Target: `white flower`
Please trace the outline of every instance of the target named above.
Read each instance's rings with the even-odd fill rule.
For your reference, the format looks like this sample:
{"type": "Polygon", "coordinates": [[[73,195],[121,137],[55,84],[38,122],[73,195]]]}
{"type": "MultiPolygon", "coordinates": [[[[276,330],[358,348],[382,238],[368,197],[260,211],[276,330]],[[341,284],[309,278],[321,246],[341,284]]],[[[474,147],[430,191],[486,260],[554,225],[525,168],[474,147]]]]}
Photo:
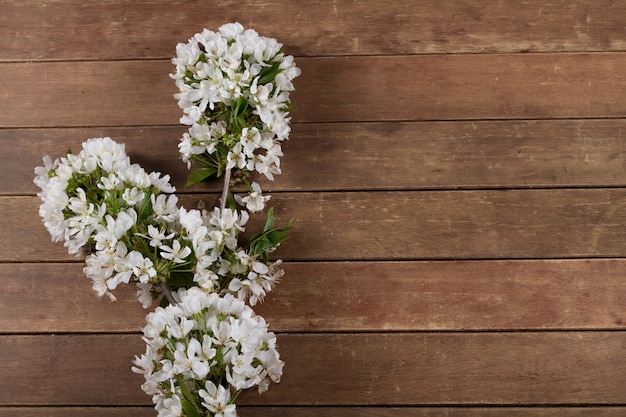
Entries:
{"type": "Polygon", "coordinates": [[[115,261],[116,257],[114,251],[107,250],[107,251],[102,250],[92,254],[88,255],[85,260],[85,267],[83,268],[83,272],[88,278],[92,280],[92,288],[100,297],[106,295],[113,301],[116,299],[110,291],[107,285],[107,281],[113,274],[115,270],[115,261]]]}
{"type": "Polygon", "coordinates": [[[160,246],[160,253],[163,258],[171,261],[175,263],[184,263],[186,258],[192,253],[191,249],[185,245],[184,248],[178,240],[174,240],[171,247],[166,245],[160,246]]]}
{"type": "Polygon", "coordinates": [[[152,266],[154,265],[151,259],[145,257],[139,252],[135,250],[131,252],[128,256],[128,263],[131,268],[134,275],[140,283],[145,284],[149,283],[157,274],[156,269],[152,266]]]}
{"type": "Polygon", "coordinates": [[[193,234],[196,230],[202,226],[204,222],[200,210],[187,210],[184,208],[180,208],[178,217],[181,225],[186,230],[189,235],[193,234]]]}
{"type": "Polygon", "coordinates": [[[156,417],[180,417],[184,415],[182,406],[180,398],[175,393],[170,397],[165,397],[159,402],[155,408],[158,413],[156,417]]]}
{"type": "Polygon", "coordinates": [[[50,173],[54,171],[58,165],[58,160],[53,161],[50,157],[46,155],[43,159],[44,165],[36,167],[35,170],[36,178],[35,176],[34,182],[39,188],[44,189],[46,188],[50,180],[50,173]]]}
{"type": "Polygon", "coordinates": [[[244,227],[247,222],[249,216],[246,211],[242,211],[240,215],[234,210],[227,208],[222,211],[216,207],[214,210],[210,219],[210,224],[215,226],[224,231],[229,231],[233,229],[244,231],[244,227]]]}
{"type": "Polygon", "coordinates": [[[215,151],[219,136],[219,130],[214,130],[214,124],[211,125],[194,123],[191,127],[188,132],[183,135],[183,140],[179,145],[179,150],[184,153],[188,159],[191,154],[198,155],[206,152],[211,155],[215,151]]]}
{"type": "Polygon", "coordinates": [[[243,26],[237,22],[232,23],[228,23],[223,25],[219,28],[220,35],[221,33],[227,40],[231,40],[235,39],[238,35],[242,34],[244,30],[243,26]]]}
{"type": "Polygon", "coordinates": [[[145,193],[139,189],[135,187],[131,188],[126,188],[123,193],[122,197],[126,203],[130,206],[138,205],[144,199],[145,193]]]}
{"type": "Polygon", "coordinates": [[[146,189],[152,185],[152,181],[149,174],[138,165],[134,164],[128,167],[122,171],[117,171],[121,181],[125,183],[130,184],[130,186],[137,187],[142,189],[146,189]]]}
{"type": "Polygon", "coordinates": [[[86,245],[106,213],[106,204],[97,205],[87,200],[85,191],[81,188],[77,188],[75,192],[77,195],[69,199],[69,205],[66,207],[76,215],[69,217],[64,221],[66,245],[70,253],[77,253],[82,247],[86,245]]]}
{"type": "Polygon", "coordinates": [[[144,284],[140,282],[137,282],[137,299],[142,305],[145,310],[151,307],[154,301],[151,291],[152,287],[152,284],[144,284]]]}
{"type": "Polygon", "coordinates": [[[203,400],[202,405],[213,414],[214,417],[237,417],[236,408],[235,404],[230,404],[230,397],[231,399],[230,391],[226,389],[221,385],[216,385],[211,381],[207,381],[205,385],[205,389],[199,391],[199,395],[203,400]]]}
{"type": "Polygon", "coordinates": [[[185,115],[180,118],[180,123],[186,125],[192,125],[196,123],[201,117],[203,113],[202,109],[199,107],[194,105],[194,106],[185,107],[183,110],[185,115]]]}
{"type": "Polygon", "coordinates": [[[253,306],[262,301],[266,294],[272,290],[275,285],[284,274],[283,270],[279,268],[281,262],[280,260],[269,265],[254,260],[246,253],[242,251],[237,256],[241,263],[248,271],[244,278],[240,277],[233,278],[229,284],[228,290],[237,294],[238,298],[243,300],[248,299],[248,302],[253,306]]]}
{"type": "Polygon", "coordinates": [[[227,169],[237,168],[241,169],[245,167],[247,160],[242,148],[241,143],[237,143],[227,155],[227,169]]]}
{"type": "Polygon", "coordinates": [[[126,234],[137,221],[137,214],[131,207],[125,211],[118,213],[116,218],[110,215],[105,215],[106,226],[100,225],[96,226],[96,234],[94,238],[97,250],[112,249],[116,246],[119,239],[126,234]]]}
{"type": "Polygon", "coordinates": [[[152,208],[154,212],[156,221],[164,221],[170,223],[172,223],[177,220],[179,211],[177,205],[178,199],[175,194],[167,195],[162,194],[158,195],[152,194],[151,197],[152,208]]]}
{"type": "Polygon", "coordinates": [[[214,264],[217,259],[217,256],[202,255],[197,261],[194,273],[193,281],[199,286],[204,289],[209,291],[213,291],[216,287],[218,283],[219,279],[218,274],[210,269],[214,264]]]}
{"type": "Polygon", "coordinates": [[[97,187],[106,190],[110,191],[118,189],[122,186],[123,183],[117,174],[111,171],[106,177],[102,177],[99,184],[97,184],[97,187]]]}
{"type": "Polygon", "coordinates": [[[161,176],[160,172],[152,172],[148,174],[151,185],[155,187],[161,192],[166,193],[172,193],[176,191],[175,187],[169,183],[170,177],[169,175],[165,175],[161,176]]]}
{"type": "Polygon", "coordinates": [[[162,230],[162,229],[155,226],[148,224],[148,235],[137,233],[137,235],[142,237],[146,239],[150,239],[150,246],[157,248],[163,245],[163,241],[171,239],[175,236],[175,233],[166,234],[166,231],[162,230]]]}
{"type": "Polygon", "coordinates": [[[243,198],[236,194],[235,198],[240,205],[245,205],[247,210],[251,212],[257,212],[262,211],[265,207],[265,203],[270,200],[270,196],[263,196],[261,188],[259,184],[255,182],[251,184],[253,191],[243,198]]]}
{"type": "Polygon", "coordinates": [[[100,167],[109,172],[119,172],[125,170],[130,164],[129,159],[125,152],[125,145],[117,143],[107,136],[103,138],[92,138],[83,143],[83,151],[79,156],[83,155],[96,157],[100,167]]]}
{"type": "Polygon", "coordinates": [[[184,338],[191,332],[195,325],[194,321],[190,320],[186,317],[180,317],[180,312],[176,310],[174,306],[174,317],[166,326],[167,333],[170,338],[179,340],[184,338]]]}

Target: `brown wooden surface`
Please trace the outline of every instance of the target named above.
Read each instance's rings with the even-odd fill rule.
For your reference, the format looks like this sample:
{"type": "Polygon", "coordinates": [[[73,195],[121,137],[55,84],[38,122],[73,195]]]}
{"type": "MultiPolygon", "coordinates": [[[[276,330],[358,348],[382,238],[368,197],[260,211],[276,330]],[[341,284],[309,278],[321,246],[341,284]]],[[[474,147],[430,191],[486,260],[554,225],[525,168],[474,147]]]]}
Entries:
{"type": "MultiPolygon", "coordinates": [[[[541,258],[618,257],[624,254],[626,247],[626,190],[619,188],[595,189],[510,190],[325,193],[275,193],[272,200],[276,213],[277,223],[285,223],[291,218],[296,218],[289,242],[278,249],[276,255],[288,260],[333,260],[428,259],[541,258]]],[[[7,232],[0,236],[0,260],[29,262],[39,260],[54,261],[77,259],[67,254],[62,244],[52,243],[38,216],[39,199],[30,196],[0,197],[0,227],[7,232]],[[17,252],[11,249],[18,244],[22,249],[17,252]]],[[[194,209],[201,200],[214,205],[218,196],[186,195],[180,201],[186,207],[194,209]]]]}
{"type": "MultiPolygon", "coordinates": [[[[517,417],[586,417],[590,416],[599,417],[622,417],[626,411],[625,407],[527,407],[523,408],[507,407],[435,407],[343,407],[339,408],[329,407],[262,407],[240,406],[237,413],[241,417],[273,417],[277,415],[284,417],[440,417],[494,417],[498,416],[517,417]]],[[[154,416],[154,410],[150,407],[5,407],[0,409],[0,417],[126,417],[130,415],[134,417],[149,417],[154,416]]]]}
{"type": "MultiPolygon", "coordinates": [[[[447,331],[464,329],[475,330],[538,330],[623,329],[626,324],[623,307],[626,302],[626,289],[622,283],[626,270],[626,259],[596,259],[592,260],[557,260],[394,262],[291,262],[285,264],[286,277],[255,311],[265,317],[274,332],[357,331],[447,331]]],[[[58,263],[44,264],[27,263],[23,264],[0,264],[0,280],[3,290],[0,296],[0,331],[5,333],[122,332],[137,332],[145,323],[145,311],[135,299],[135,289],[131,286],[116,289],[117,302],[97,297],[88,281],[82,274],[82,265],[58,263]]]]}
{"type": "MultiPolygon", "coordinates": [[[[296,90],[292,95],[294,103],[293,120],[299,122],[382,121],[429,120],[620,117],[626,115],[626,84],[621,70],[626,64],[626,55],[617,53],[531,54],[494,55],[472,54],[302,58],[297,62],[302,71],[296,90]]],[[[0,84],[5,86],[3,102],[10,105],[0,115],[0,127],[37,127],[42,122],[49,126],[158,125],[178,123],[181,113],[172,97],[176,89],[168,75],[175,69],[169,60],[130,60],[126,61],[112,61],[13,63],[0,64],[0,84]],[[34,116],[32,103],[37,103],[37,112],[34,116]]]]}
{"type": "MultiPolygon", "coordinates": [[[[298,190],[340,191],[351,190],[401,190],[459,188],[555,187],[626,186],[626,160],[622,151],[626,130],[625,119],[578,120],[418,122],[388,123],[333,123],[293,124],[292,129],[293,140],[284,143],[283,174],[272,183],[259,177],[265,188],[273,191],[298,190]]],[[[220,184],[183,189],[188,171],[173,146],[185,130],[183,126],[165,127],[113,127],[45,129],[0,129],[0,155],[5,162],[3,174],[0,178],[0,194],[36,193],[37,187],[32,183],[33,167],[42,164],[42,155],[61,156],[59,141],[77,152],[85,138],[109,136],[124,144],[133,161],[141,164],[145,169],[170,174],[179,192],[206,190],[219,191],[220,184]]]]}
{"type": "MultiPolygon", "coordinates": [[[[622,382],[626,367],[622,357],[626,341],[620,332],[585,332],[511,333],[481,333],[285,334],[278,336],[279,350],[287,364],[281,382],[262,395],[247,390],[241,397],[241,405],[390,405],[509,404],[517,402],[531,404],[621,404],[623,396],[622,382]]],[[[150,400],[139,388],[142,377],[129,371],[130,360],[145,349],[140,335],[43,335],[5,337],[0,339],[0,347],[5,356],[13,359],[5,365],[0,383],[0,403],[7,405],[126,405],[149,404],[150,400]],[[33,379],[32,374],[45,375],[46,378],[33,379]]]]}
{"type": "Polygon", "coordinates": [[[626,6],[618,1],[603,0],[576,2],[548,0],[484,2],[444,0],[415,2],[411,0],[323,1],[306,0],[297,2],[245,0],[226,0],[214,3],[176,0],[165,2],[146,0],[120,3],[114,0],[100,1],[94,4],[78,0],[41,2],[35,0],[7,1],[3,5],[4,18],[0,23],[0,60],[51,60],[169,58],[176,43],[185,41],[196,32],[205,27],[217,27],[225,22],[239,21],[267,36],[277,37],[294,55],[359,55],[384,54],[600,51],[625,51],[626,35],[623,30],[623,16],[626,12],[626,6]],[[106,47],[94,47],[93,36],[106,47]],[[72,38],[71,49],[66,43],[72,38]],[[103,26],[103,17],[109,23],[103,26]]]}
{"type": "Polygon", "coordinates": [[[283,175],[262,187],[272,191],[278,221],[296,218],[292,237],[276,254],[286,260],[284,281],[256,309],[279,334],[279,347],[286,364],[283,381],[261,396],[245,393],[239,413],[242,417],[278,415],[292,417],[625,416],[626,288],[626,164],[623,151],[626,129],[626,4],[615,1],[410,1],[286,1],[151,1],[9,0],[0,2],[0,312],[0,417],[154,416],[149,398],[140,391],[141,378],[130,371],[132,357],[144,351],[139,335],[145,312],[133,298],[134,288],[119,288],[117,303],[95,297],[81,271],[81,259],[68,256],[61,244],[52,244],[39,218],[32,171],[46,153],[56,157],[90,137],[109,136],[126,144],[131,158],[146,168],[171,174],[186,207],[215,202],[221,184],[182,189],[187,171],[175,148],[182,132],[170,74],[175,46],[200,30],[236,20],[282,42],[303,71],[295,86],[291,141],[284,144],[283,175]]]}

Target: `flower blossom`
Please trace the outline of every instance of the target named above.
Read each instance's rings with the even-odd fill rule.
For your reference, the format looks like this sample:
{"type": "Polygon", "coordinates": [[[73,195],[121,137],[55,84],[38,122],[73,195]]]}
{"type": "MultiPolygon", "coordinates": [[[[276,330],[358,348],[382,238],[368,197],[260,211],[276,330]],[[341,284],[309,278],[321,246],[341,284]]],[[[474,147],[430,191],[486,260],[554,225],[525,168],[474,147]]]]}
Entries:
{"type": "Polygon", "coordinates": [[[147,346],[144,354],[135,358],[133,371],[144,376],[145,380],[142,388],[148,395],[152,395],[155,408],[162,410],[176,410],[181,396],[180,385],[184,384],[194,396],[185,398],[200,416],[209,412],[213,415],[236,416],[235,405],[231,402],[241,390],[257,386],[260,393],[268,389],[269,381],[280,382],[283,364],[276,349],[276,336],[268,331],[266,323],[262,317],[258,316],[242,301],[229,294],[222,296],[215,293],[208,293],[194,286],[187,290],[182,289],[175,293],[178,303],[164,308],[160,307],[148,314],[143,332],[147,346]],[[169,381],[178,381],[174,385],[169,381]]]}
{"type": "Polygon", "coordinates": [[[301,74],[292,56],[287,56],[281,51],[282,46],[276,39],[261,36],[253,29],[245,29],[239,22],[222,25],[216,33],[206,29],[196,34],[186,43],[179,43],[176,47],[176,56],[171,60],[176,69],[171,76],[179,90],[174,96],[183,112],[180,122],[191,127],[184,133],[179,146],[182,158],[190,166],[191,162],[214,161],[227,161],[220,169],[238,169],[245,173],[256,172],[273,181],[274,174],[280,174],[280,143],[288,138],[290,130],[289,124],[290,92],[294,90],[293,80],[301,74]]]}

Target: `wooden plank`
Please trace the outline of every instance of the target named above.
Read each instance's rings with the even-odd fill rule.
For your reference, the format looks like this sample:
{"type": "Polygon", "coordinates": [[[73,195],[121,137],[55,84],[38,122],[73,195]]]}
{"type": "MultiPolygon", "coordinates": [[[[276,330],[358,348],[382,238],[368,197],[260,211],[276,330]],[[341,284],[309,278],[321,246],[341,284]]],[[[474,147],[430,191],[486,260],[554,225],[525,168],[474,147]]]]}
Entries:
{"type": "Polygon", "coordinates": [[[452,330],[623,329],[626,322],[623,316],[626,299],[626,285],[623,280],[625,263],[617,259],[597,260],[485,261],[421,262],[345,262],[288,263],[285,267],[286,275],[264,303],[255,307],[255,311],[264,316],[276,331],[448,331],[452,330]]]}
{"type": "MultiPolygon", "coordinates": [[[[266,318],[272,330],[280,332],[411,331],[499,330],[574,330],[623,329],[626,324],[623,307],[626,303],[626,259],[597,259],[591,260],[393,262],[294,262],[285,264],[286,275],[264,302],[255,306],[255,311],[266,318]]],[[[0,264],[0,333],[121,332],[137,332],[145,323],[145,311],[136,300],[134,286],[122,286],[115,291],[117,303],[95,295],[79,264],[10,264],[0,264]]]]}
{"type": "MultiPolygon", "coordinates": [[[[282,381],[260,396],[253,392],[243,393],[240,405],[353,405],[523,405],[527,404],[564,405],[624,405],[623,385],[626,373],[623,355],[626,342],[622,332],[438,333],[290,334],[279,335],[279,348],[286,365],[282,381]]],[[[149,405],[151,400],[138,389],[142,378],[129,371],[132,355],[144,351],[139,335],[44,335],[40,336],[0,336],[0,353],[11,360],[3,362],[3,377],[0,381],[0,405],[19,405],[149,405]]]]}
{"type": "Polygon", "coordinates": [[[275,253],[285,259],[312,260],[339,259],[343,260],[468,259],[539,258],[622,257],[626,249],[623,231],[626,221],[622,208],[626,201],[625,189],[557,189],[549,190],[452,191],[348,193],[288,193],[274,199],[278,219],[296,218],[291,240],[275,253]]]}
{"type": "Polygon", "coordinates": [[[488,121],[455,122],[297,124],[293,126],[291,140],[284,145],[283,175],[266,187],[312,190],[388,190],[442,188],[601,186],[623,186],[626,172],[626,164],[621,151],[626,120],[488,121]]]}
{"type": "MultiPolygon", "coordinates": [[[[293,122],[394,121],[431,120],[623,117],[626,113],[626,86],[620,71],[626,64],[626,53],[599,53],[591,54],[446,55],[303,58],[298,61],[303,75],[295,81],[293,122]],[[392,78],[381,78],[381,74],[393,74],[392,78]]],[[[181,113],[172,97],[176,89],[168,75],[173,68],[169,61],[161,60],[136,61],[8,63],[0,65],[0,81],[5,87],[1,103],[6,110],[0,114],[0,127],[27,127],[155,125],[178,124],[181,113]],[[33,111],[32,103],[38,103],[37,111],[33,111]]]]}
{"type": "MultiPolygon", "coordinates": [[[[186,178],[189,172],[178,151],[178,142],[187,128],[183,126],[157,127],[143,126],[139,127],[123,127],[36,129],[0,129],[0,161],[3,167],[3,174],[0,178],[0,194],[34,194],[40,190],[32,183],[34,176],[34,167],[42,165],[42,158],[47,155],[54,159],[63,156],[69,148],[75,153],[79,153],[83,141],[95,137],[110,137],[124,145],[133,163],[138,163],[149,172],[156,171],[169,174],[179,192],[183,192],[186,178]]],[[[215,184],[214,189],[219,189],[219,185],[215,184]]]]}
{"type": "Polygon", "coordinates": [[[626,114],[626,106],[621,98],[626,91],[618,62],[626,59],[626,54],[518,54],[514,55],[454,55],[338,58],[332,67],[329,59],[302,60],[302,77],[298,79],[294,95],[294,119],[298,121],[433,120],[475,119],[575,118],[580,117],[620,117],[626,114]]]}
{"type": "MultiPolygon", "coordinates": [[[[285,155],[282,159],[283,172],[273,183],[256,177],[265,190],[283,191],[306,190],[405,190],[450,188],[626,186],[626,161],[622,152],[626,119],[590,120],[509,121],[294,124],[290,140],[283,145],[285,155]]],[[[190,192],[183,187],[188,171],[178,152],[177,145],[185,127],[114,127],[59,129],[0,129],[0,162],[4,168],[4,175],[0,176],[0,194],[33,194],[39,190],[32,182],[34,166],[41,165],[43,155],[60,156],[68,147],[77,152],[85,139],[93,137],[109,136],[124,144],[131,159],[150,171],[168,172],[179,192],[190,192]]],[[[193,187],[193,191],[206,190],[219,191],[221,185],[218,181],[210,185],[193,187]]]]}
{"type": "Polygon", "coordinates": [[[139,335],[75,335],[65,336],[52,334],[43,336],[0,336],[0,355],[4,358],[11,358],[2,362],[2,373],[4,377],[0,383],[0,406],[9,405],[118,405],[133,406],[150,404],[150,399],[142,393],[140,386],[143,382],[143,377],[131,371],[132,361],[135,355],[143,352],[145,348],[139,335]]]}
{"type": "Polygon", "coordinates": [[[621,359],[626,344],[623,333],[579,333],[393,334],[284,335],[280,338],[282,357],[287,363],[282,382],[266,393],[266,398],[250,394],[243,397],[251,403],[266,404],[280,401],[296,404],[301,401],[307,404],[378,404],[383,405],[410,404],[561,404],[565,403],[624,404],[624,392],[610,386],[624,378],[624,366],[621,359]],[[324,392],[316,392],[320,384],[324,392]],[[314,341],[318,337],[324,341],[314,341]]]}
{"type": "MultiPolygon", "coordinates": [[[[507,190],[321,193],[274,193],[272,201],[275,209],[277,224],[285,223],[291,218],[296,218],[289,242],[277,249],[276,256],[286,260],[382,260],[554,258],[605,257],[622,257],[626,250],[624,235],[626,189],[602,189],[507,190]]],[[[0,227],[4,232],[0,237],[0,262],[63,261],[77,259],[68,255],[62,245],[51,241],[37,213],[40,202],[36,197],[0,197],[0,227]]],[[[194,209],[200,201],[206,201],[206,207],[213,207],[217,202],[217,194],[203,195],[181,195],[180,205],[194,209]]],[[[250,232],[261,226],[263,220],[259,214],[248,225],[250,232]]]]}
{"type": "Polygon", "coordinates": [[[123,286],[116,290],[117,302],[112,302],[106,297],[101,298],[92,290],[90,281],[82,274],[82,264],[0,264],[0,313],[3,317],[0,321],[0,333],[44,333],[75,332],[138,332],[145,323],[145,316],[149,311],[142,308],[135,295],[136,289],[134,285],[123,286]]]}
{"type": "Polygon", "coordinates": [[[156,412],[153,408],[148,406],[140,407],[84,407],[76,406],[74,407],[0,407],[0,417],[83,417],[87,416],[92,417],[124,417],[130,415],[134,417],[154,417],[156,412]]]}
{"type": "Polygon", "coordinates": [[[594,416],[601,417],[622,417],[626,412],[626,408],[622,407],[527,407],[523,408],[507,407],[495,407],[491,408],[483,407],[421,407],[417,408],[407,407],[396,408],[392,407],[342,407],[338,408],[328,407],[261,407],[257,408],[249,407],[238,407],[238,414],[242,417],[270,417],[278,415],[282,417],[410,417],[499,417],[503,416],[512,417],[537,417],[541,416],[582,417],[594,416]]]}
{"type": "Polygon", "coordinates": [[[87,4],[78,0],[40,3],[34,0],[4,2],[0,34],[0,60],[55,60],[164,58],[173,54],[175,43],[184,41],[205,26],[215,31],[224,22],[238,21],[259,31],[262,35],[276,37],[285,44],[288,53],[300,55],[348,55],[504,52],[616,51],[626,50],[626,35],[621,17],[626,13],[626,7],[622,3],[607,0],[578,2],[534,0],[522,3],[510,0],[498,3],[442,1],[433,2],[395,1],[374,1],[356,2],[345,0],[331,2],[301,1],[297,3],[280,1],[220,1],[209,8],[201,1],[137,1],[131,2],[101,1],[96,4],[87,4]],[[107,48],[93,47],[94,37],[107,48]]]}
{"type": "MultiPolygon", "coordinates": [[[[421,407],[417,408],[407,407],[271,407],[253,407],[239,406],[236,411],[240,417],[272,417],[278,415],[282,417],[403,417],[407,416],[418,417],[496,417],[500,416],[517,417],[561,416],[566,417],[586,417],[592,415],[596,417],[622,417],[626,412],[626,408],[622,407],[525,407],[521,408],[511,407],[454,407],[421,407]]],[[[147,406],[143,407],[0,407],[0,417],[122,417],[130,415],[137,417],[152,417],[156,414],[153,408],[147,406]]]]}
{"type": "Polygon", "coordinates": [[[172,96],[177,91],[168,75],[174,67],[167,61],[105,61],[103,62],[42,62],[15,64],[0,64],[0,84],[3,88],[2,106],[8,108],[10,103],[15,109],[6,113],[7,118],[0,122],[0,126],[75,126],[177,124],[182,114],[172,96]],[[28,112],[12,122],[8,119],[16,116],[18,111],[28,112]],[[18,79],[14,74],[22,74],[18,79]],[[38,103],[35,111],[33,103],[38,103]]]}

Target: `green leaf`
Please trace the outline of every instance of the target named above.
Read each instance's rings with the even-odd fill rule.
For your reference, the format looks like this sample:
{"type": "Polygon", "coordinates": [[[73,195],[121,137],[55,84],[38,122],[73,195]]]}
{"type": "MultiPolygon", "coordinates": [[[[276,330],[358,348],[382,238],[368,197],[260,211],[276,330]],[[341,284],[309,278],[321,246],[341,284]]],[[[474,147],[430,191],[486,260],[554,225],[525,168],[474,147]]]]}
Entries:
{"type": "Polygon", "coordinates": [[[181,405],[184,411],[186,417],[202,417],[202,413],[195,400],[195,396],[184,382],[181,376],[179,374],[177,377],[177,384],[180,388],[182,393],[181,401],[181,405]]]}
{"type": "Polygon", "coordinates": [[[214,167],[204,167],[196,170],[192,172],[188,175],[187,180],[185,187],[188,187],[199,183],[206,182],[213,180],[218,178],[218,169],[214,167]]]}
{"type": "Polygon", "coordinates": [[[262,255],[266,259],[269,251],[279,246],[283,242],[288,239],[288,233],[291,228],[293,222],[292,218],[285,226],[274,228],[274,220],[273,211],[271,208],[268,212],[266,221],[263,232],[253,237],[249,243],[249,250],[251,256],[262,255]]]}
{"type": "Polygon", "coordinates": [[[268,213],[267,211],[267,216],[263,231],[265,232],[270,230],[273,227],[274,223],[274,217],[273,208],[269,208],[268,213]]]}
{"type": "Polygon", "coordinates": [[[190,155],[190,159],[192,162],[200,167],[213,168],[218,167],[219,163],[217,155],[213,154],[209,154],[206,152],[196,155],[194,154],[190,155]]]}
{"type": "Polygon", "coordinates": [[[143,199],[140,204],[138,213],[138,221],[142,221],[146,219],[151,215],[153,214],[153,209],[151,199],[152,194],[150,193],[146,193],[143,199]]]}
{"type": "Polygon", "coordinates": [[[183,397],[183,398],[180,399],[182,408],[186,417],[202,417],[202,414],[200,410],[195,406],[190,403],[187,399],[183,397]]]}
{"type": "Polygon", "coordinates": [[[279,246],[280,244],[288,239],[288,233],[291,228],[292,222],[293,224],[293,219],[289,219],[291,220],[283,227],[277,228],[272,229],[265,233],[269,242],[275,247],[279,246]]]}
{"type": "Polygon", "coordinates": [[[273,62],[271,66],[263,68],[259,75],[258,85],[266,84],[273,81],[278,74],[283,71],[279,67],[281,62],[273,62]]]}

